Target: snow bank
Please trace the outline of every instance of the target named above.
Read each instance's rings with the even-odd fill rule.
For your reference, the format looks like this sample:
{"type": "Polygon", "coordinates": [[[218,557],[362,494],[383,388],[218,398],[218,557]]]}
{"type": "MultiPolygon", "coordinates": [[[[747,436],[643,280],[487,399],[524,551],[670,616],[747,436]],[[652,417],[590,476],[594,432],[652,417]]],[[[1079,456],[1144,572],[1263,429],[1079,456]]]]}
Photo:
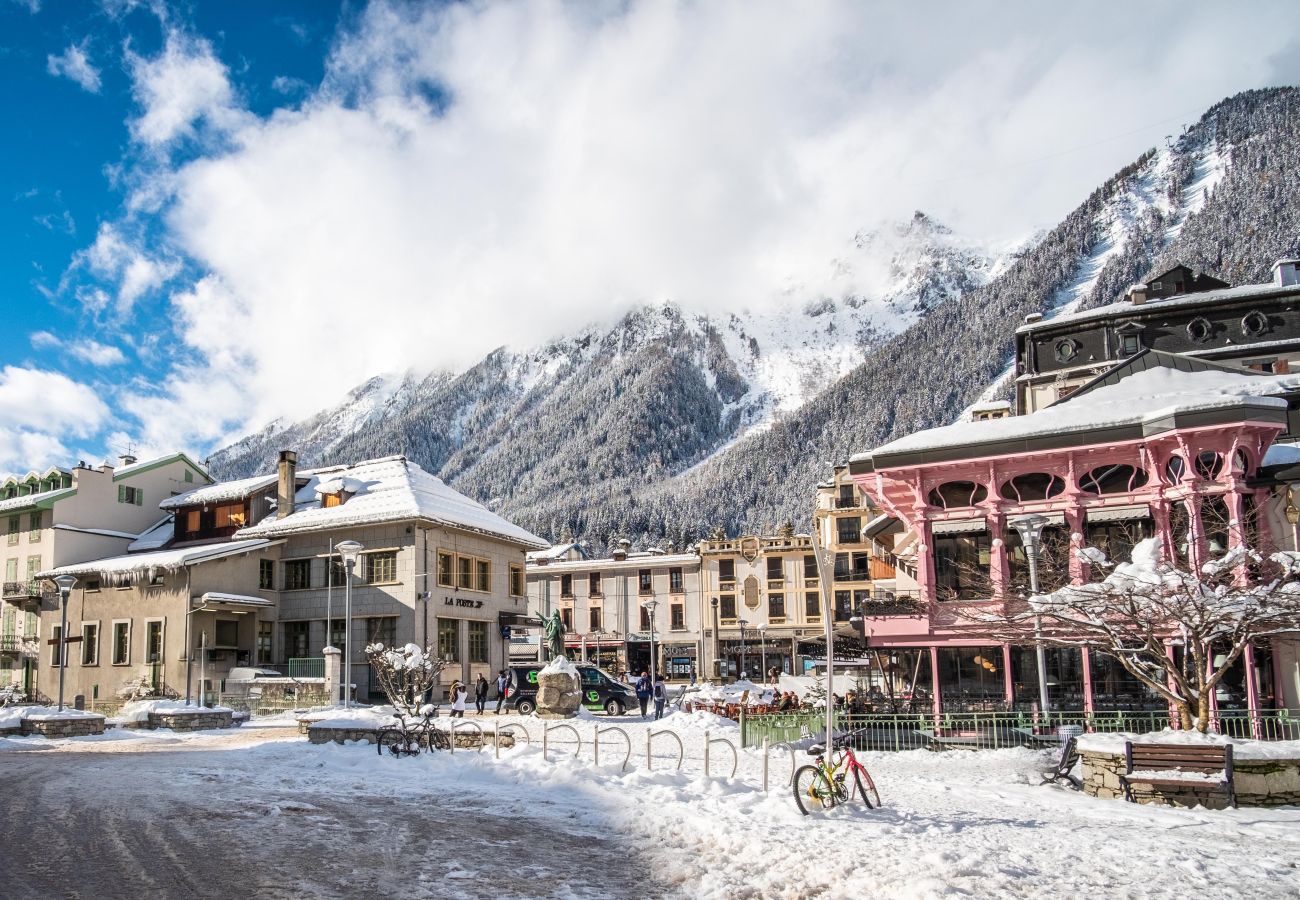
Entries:
{"type": "Polygon", "coordinates": [[[209,712],[234,712],[231,708],[219,706],[203,707],[178,700],[160,699],[150,699],[130,702],[124,705],[116,718],[121,723],[146,723],[150,713],[163,712],[189,711],[194,713],[209,712]]]}
{"type": "Polygon", "coordinates": [[[761,686],[747,680],[739,680],[731,684],[720,685],[709,682],[702,683],[697,690],[690,694],[690,699],[696,702],[729,703],[740,703],[744,694],[748,691],[747,705],[751,706],[762,705],[771,699],[774,693],[772,689],[761,686]]]}
{"type": "Polygon", "coordinates": [[[1123,755],[1126,740],[1135,743],[1210,746],[1233,745],[1234,760],[1300,759],[1300,741],[1258,741],[1232,738],[1212,733],[1203,734],[1196,731],[1166,729],[1161,731],[1142,734],[1122,733],[1090,734],[1078,737],[1076,746],[1082,751],[1123,755]]]}
{"type": "Polygon", "coordinates": [[[99,714],[87,711],[69,708],[59,711],[57,707],[35,706],[14,706],[0,709],[0,729],[10,729],[20,727],[22,721],[26,720],[35,721],[47,721],[88,718],[99,718],[99,714]]]}
{"type": "Polygon", "coordinates": [[[539,675],[561,674],[565,674],[570,676],[576,680],[580,678],[579,671],[572,661],[565,657],[561,656],[550,661],[544,668],[540,670],[539,675]]]}

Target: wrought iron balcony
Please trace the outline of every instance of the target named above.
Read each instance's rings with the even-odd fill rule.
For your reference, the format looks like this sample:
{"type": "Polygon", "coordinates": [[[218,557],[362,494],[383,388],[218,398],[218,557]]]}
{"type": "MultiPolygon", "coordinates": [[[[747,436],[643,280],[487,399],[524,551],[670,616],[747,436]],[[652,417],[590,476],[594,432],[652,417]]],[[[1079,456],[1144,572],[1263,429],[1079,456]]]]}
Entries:
{"type": "Polygon", "coordinates": [[[7,635],[0,635],[0,654],[15,654],[25,658],[36,658],[40,652],[38,642],[34,639],[19,635],[7,635]]]}
{"type": "Polygon", "coordinates": [[[40,599],[47,596],[54,596],[55,592],[51,589],[44,586],[42,581],[34,579],[23,581],[5,581],[0,588],[0,595],[5,600],[17,602],[40,599]]]}

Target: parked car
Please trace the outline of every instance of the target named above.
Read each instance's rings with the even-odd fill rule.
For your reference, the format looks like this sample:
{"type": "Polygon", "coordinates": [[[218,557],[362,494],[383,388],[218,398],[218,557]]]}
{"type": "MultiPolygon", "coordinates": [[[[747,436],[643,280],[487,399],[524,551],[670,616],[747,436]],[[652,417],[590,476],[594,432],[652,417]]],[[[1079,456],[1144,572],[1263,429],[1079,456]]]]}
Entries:
{"type": "MultiPolygon", "coordinates": [[[[577,664],[583,694],[582,705],[594,711],[603,711],[609,715],[617,716],[636,706],[636,697],[634,689],[598,667],[584,664],[577,664]]],[[[507,691],[507,707],[525,715],[532,713],[536,709],[537,675],[542,669],[543,664],[510,667],[510,681],[507,691]]]]}
{"type": "Polygon", "coordinates": [[[259,679],[276,678],[283,678],[283,674],[273,669],[257,667],[233,667],[225,677],[226,682],[252,682],[259,679]]]}

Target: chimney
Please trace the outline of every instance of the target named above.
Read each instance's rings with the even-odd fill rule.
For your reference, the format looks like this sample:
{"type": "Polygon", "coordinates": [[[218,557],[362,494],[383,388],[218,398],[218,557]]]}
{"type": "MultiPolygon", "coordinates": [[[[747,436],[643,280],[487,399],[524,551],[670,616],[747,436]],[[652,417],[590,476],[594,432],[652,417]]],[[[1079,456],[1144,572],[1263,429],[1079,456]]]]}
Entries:
{"type": "Polygon", "coordinates": [[[1130,287],[1127,299],[1134,305],[1142,305],[1147,301],[1149,290],[1149,286],[1144,283],[1139,283],[1130,287]]]}
{"type": "Polygon", "coordinates": [[[289,450],[282,450],[279,455],[278,469],[277,504],[276,518],[283,518],[293,513],[295,504],[296,484],[295,480],[297,455],[295,451],[289,450]]]}
{"type": "Polygon", "coordinates": [[[1278,286],[1300,286],[1300,259],[1293,258],[1279,260],[1275,262],[1272,268],[1274,284],[1278,286]]]}
{"type": "Polygon", "coordinates": [[[131,465],[137,462],[137,457],[129,453],[119,455],[119,458],[123,467],[131,465]]]}
{"type": "Polygon", "coordinates": [[[627,558],[631,543],[628,539],[620,539],[612,553],[613,559],[617,561],[625,560],[627,558]]]}

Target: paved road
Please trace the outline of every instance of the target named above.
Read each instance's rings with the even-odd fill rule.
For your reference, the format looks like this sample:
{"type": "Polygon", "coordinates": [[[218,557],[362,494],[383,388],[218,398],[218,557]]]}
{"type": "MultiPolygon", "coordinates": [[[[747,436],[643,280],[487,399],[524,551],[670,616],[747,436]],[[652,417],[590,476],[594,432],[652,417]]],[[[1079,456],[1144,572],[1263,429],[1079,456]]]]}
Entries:
{"type": "Polygon", "coordinates": [[[601,830],[579,805],[540,818],[523,798],[503,817],[500,796],[491,810],[447,784],[394,785],[370,782],[374,757],[359,752],[354,771],[320,766],[293,748],[301,740],[291,728],[279,733],[252,729],[204,738],[129,740],[0,752],[0,898],[170,898],[433,897],[651,897],[664,895],[637,859],[626,836],[601,830]],[[273,737],[296,743],[264,743],[273,737]]]}

